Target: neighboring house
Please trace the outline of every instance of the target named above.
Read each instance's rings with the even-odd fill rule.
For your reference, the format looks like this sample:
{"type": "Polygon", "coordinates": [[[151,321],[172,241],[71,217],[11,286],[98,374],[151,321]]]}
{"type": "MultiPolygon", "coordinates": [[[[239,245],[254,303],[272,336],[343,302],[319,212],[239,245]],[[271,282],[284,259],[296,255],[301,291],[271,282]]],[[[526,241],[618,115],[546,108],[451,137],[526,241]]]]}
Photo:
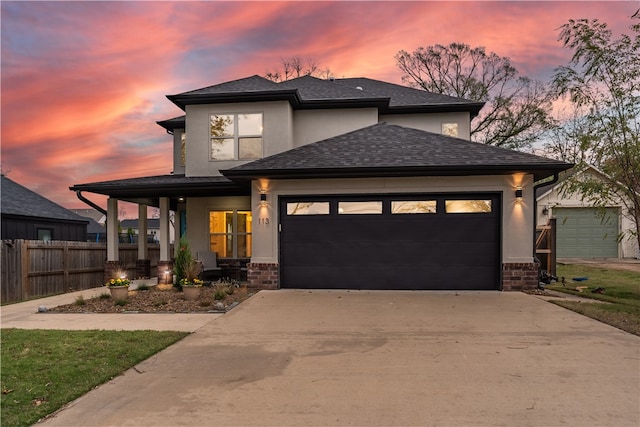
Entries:
{"type": "Polygon", "coordinates": [[[91,208],[87,209],[68,209],[72,212],[80,216],[91,219],[99,224],[104,225],[106,221],[106,215],[98,210],[91,208]]]}
{"type": "MultiPolygon", "coordinates": [[[[160,208],[161,272],[164,267],[170,277],[169,209],[175,211],[180,235],[187,233],[193,255],[200,251],[214,251],[222,262],[235,262],[247,266],[249,285],[266,288],[441,289],[475,289],[504,290],[532,288],[538,285],[538,266],[534,259],[534,182],[571,168],[572,164],[469,141],[471,119],[476,116],[484,104],[364,78],[322,80],[307,76],[279,83],[253,76],[167,97],[187,114],[158,123],[174,136],[173,174],[75,185],[71,190],[109,195],[107,219],[117,217],[117,200],[126,201],[160,208]]],[[[117,264],[116,237],[111,236],[106,275],[117,264]]]]}
{"type": "Polygon", "coordinates": [[[99,243],[102,242],[106,242],[106,230],[105,226],[106,220],[106,215],[98,210],[90,208],[92,209],[68,209],[72,212],[88,220],[89,222],[87,229],[87,241],[99,243]]]}
{"type": "Polygon", "coordinates": [[[582,200],[582,193],[570,193],[566,190],[567,178],[581,179],[586,175],[591,179],[611,181],[610,177],[590,165],[585,169],[568,173],[562,173],[558,182],[541,187],[536,190],[537,205],[537,220],[539,225],[546,225],[550,218],[555,218],[557,227],[556,247],[558,258],[638,258],[640,254],[638,247],[637,239],[628,233],[635,228],[629,216],[624,214],[625,207],[621,200],[611,202],[604,209],[595,207],[589,203],[582,200]]]}
{"type": "Polygon", "coordinates": [[[81,217],[70,211],[2,175],[0,192],[1,196],[0,208],[1,218],[1,239],[6,240],[18,239],[31,240],[85,241],[89,220],[81,217]]]}
{"type": "MultiPolygon", "coordinates": [[[[157,243],[160,229],[160,220],[157,218],[147,218],[147,241],[150,243],[157,243]]],[[[128,234],[130,229],[135,236],[140,235],[139,224],[139,219],[125,219],[120,222],[122,233],[128,234]]],[[[174,228],[170,226],[170,242],[174,242],[174,228]]]]}

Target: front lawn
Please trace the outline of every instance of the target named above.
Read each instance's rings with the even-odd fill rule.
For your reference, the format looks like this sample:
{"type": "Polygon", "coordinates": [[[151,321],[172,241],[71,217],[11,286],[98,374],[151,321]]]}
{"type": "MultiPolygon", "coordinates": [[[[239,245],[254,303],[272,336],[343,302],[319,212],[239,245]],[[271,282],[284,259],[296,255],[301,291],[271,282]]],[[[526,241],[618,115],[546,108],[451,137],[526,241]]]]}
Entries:
{"type": "Polygon", "coordinates": [[[575,264],[569,265],[563,265],[559,264],[557,268],[557,275],[559,279],[564,275],[566,282],[564,287],[560,282],[545,286],[548,289],[606,302],[610,304],[584,303],[570,301],[556,300],[552,301],[558,305],[611,325],[636,335],[640,335],[640,273],[628,271],[623,271],[575,264]],[[585,277],[589,280],[577,282],[571,279],[585,277]],[[579,286],[587,286],[580,292],[575,289],[579,286]],[[602,293],[591,292],[602,287],[602,293]]]}
{"type": "Polygon", "coordinates": [[[0,342],[2,366],[0,380],[2,393],[1,400],[1,426],[29,426],[89,391],[186,336],[189,333],[177,332],[135,331],[69,331],[2,329],[0,342]]]}

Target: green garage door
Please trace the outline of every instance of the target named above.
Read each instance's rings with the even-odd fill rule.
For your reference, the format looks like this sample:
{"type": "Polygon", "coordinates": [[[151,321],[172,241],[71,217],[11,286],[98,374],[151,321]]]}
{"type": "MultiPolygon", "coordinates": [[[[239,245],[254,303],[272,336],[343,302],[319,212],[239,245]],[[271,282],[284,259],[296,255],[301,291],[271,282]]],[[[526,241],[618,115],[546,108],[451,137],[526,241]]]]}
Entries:
{"type": "Polygon", "coordinates": [[[607,208],[604,218],[593,208],[555,208],[553,212],[557,222],[557,256],[561,258],[613,258],[618,257],[618,245],[617,241],[618,231],[618,208],[607,208]]]}

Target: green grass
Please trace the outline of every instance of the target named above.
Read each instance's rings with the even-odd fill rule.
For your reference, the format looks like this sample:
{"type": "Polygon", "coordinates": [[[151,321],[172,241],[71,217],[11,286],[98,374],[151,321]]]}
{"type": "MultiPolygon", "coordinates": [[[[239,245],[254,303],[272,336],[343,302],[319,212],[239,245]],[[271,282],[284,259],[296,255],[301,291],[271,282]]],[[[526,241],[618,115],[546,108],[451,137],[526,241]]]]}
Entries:
{"type": "Polygon", "coordinates": [[[552,302],[556,304],[634,334],[640,336],[640,273],[579,265],[557,265],[557,277],[565,276],[567,284],[564,288],[560,282],[545,287],[548,289],[563,292],[574,295],[606,302],[610,304],[594,304],[560,300],[552,302]],[[588,280],[581,282],[572,282],[573,277],[588,277],[588,280]],[[590,291],[600,287],[605,289],[603,294],[594,293],[590,291]],[[582,293],[576,290],[576,286],[588,286],[582,293]]]}
{"type": "Polygon", "coordinates": [[[89,391],[186,336],[189,333],[177,332],[135,331],[69,331],[2,329],[1,342],[2,371],[0,376],[1,390],[1,426],[29,426],[89,391]]]}

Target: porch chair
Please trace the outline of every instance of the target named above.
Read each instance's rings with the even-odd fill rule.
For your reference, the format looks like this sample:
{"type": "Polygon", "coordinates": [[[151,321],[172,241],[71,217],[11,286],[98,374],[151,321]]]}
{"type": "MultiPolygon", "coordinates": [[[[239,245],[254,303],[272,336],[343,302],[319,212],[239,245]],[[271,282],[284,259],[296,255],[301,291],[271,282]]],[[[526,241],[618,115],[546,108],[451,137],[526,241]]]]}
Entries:
{"type": "Polygon", "coordinates": [[[207,252],[197,252],[197,257],[198,261],[202,263],[202,280],[212,280],[208,277],[212,277],[215,279],[219,279],[222,274],[222,269],[217,264],[217,256],[215,252],[205,251],[207,252]]]}

